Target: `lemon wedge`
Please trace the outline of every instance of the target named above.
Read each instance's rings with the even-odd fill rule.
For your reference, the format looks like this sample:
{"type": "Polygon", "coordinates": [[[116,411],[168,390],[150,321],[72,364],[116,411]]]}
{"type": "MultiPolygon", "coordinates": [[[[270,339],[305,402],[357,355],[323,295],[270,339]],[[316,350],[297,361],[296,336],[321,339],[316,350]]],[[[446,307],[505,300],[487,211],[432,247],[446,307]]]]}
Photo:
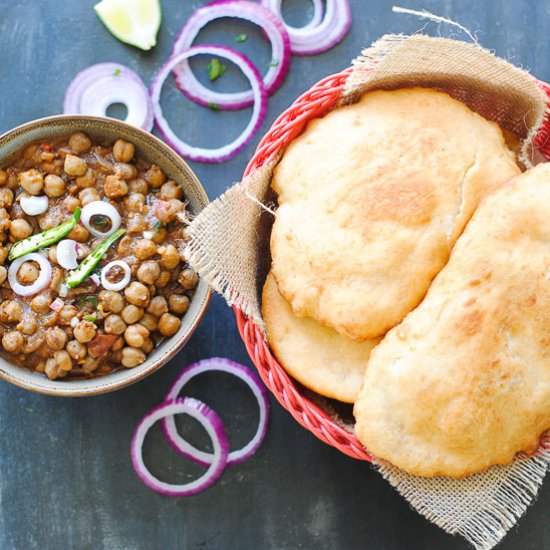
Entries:
{"type": "Polygon", "coordinates": [[[161,22],[161,8],[159,0],[102,0],[93,7],[97,15],[111,33],[122,42],[135,46],[143,50],[148,50],[156,45],[156,38],[161,22]]]}

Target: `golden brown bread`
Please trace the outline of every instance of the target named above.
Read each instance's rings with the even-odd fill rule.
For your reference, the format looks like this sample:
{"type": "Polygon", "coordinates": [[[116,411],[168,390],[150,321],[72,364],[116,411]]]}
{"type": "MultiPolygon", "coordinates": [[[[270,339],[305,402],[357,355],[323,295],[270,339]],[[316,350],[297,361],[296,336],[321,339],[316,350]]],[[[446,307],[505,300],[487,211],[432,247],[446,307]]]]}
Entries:
{"type": "Polygon", "coordinates": [[[279,207],[271,236],[272,269],[280,290],[298,317],[310,317],[346,336],[362,341],[379,336],[395,325],[422,300],[433,278],[446,263],[452,247],[483,195],[520,173],[497,125],[484,119],[444,93],[417,88],[403,90],[369,92],[358,103],[334,110],[323,118],[310,122],[305,132],[291,144],[277,168],[272,183],[279,196],[279,207]]]}
{"type": "Polygon", "coordinates": [[[371,355],[360,395],[354,409],[357,435],[370,452],[415,475],[460,477],[484,470],[493,464],[508,464],[518,452],[532,452],[537,448],[541,434],[550,428],[550,164],[543,164],[525,173],[484,200],[456,243],[448,263],[434,280],[423,302],[388,333],[371,355]]]}
{"type": "Polygon", "coordinates": [[[288,373],[305,386],[319,394],[345,402],[353,403],[358,395],[367,361],[371,350],[380,340],[359,343],[340,335],[331,329],[323,327],[311,319],[300,319],[294,316],[288,304],[280,294],[274,279],[270,273],[263,288],[262,310],[270,345],[279,361],[288,373]]]}

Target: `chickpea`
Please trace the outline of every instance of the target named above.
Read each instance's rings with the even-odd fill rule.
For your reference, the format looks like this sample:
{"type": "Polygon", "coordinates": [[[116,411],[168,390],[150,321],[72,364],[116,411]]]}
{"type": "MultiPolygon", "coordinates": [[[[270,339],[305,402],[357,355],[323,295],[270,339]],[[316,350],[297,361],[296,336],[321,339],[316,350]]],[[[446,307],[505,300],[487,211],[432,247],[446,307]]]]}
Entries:
{"type": "Polygon", "coordinates": [[[87,152],[91,149],[92,145],[91,141],[85,133],[81,132],[76,132],[69,137],[68,144],[72,151],[78,154],[87,152]]]}
{"type": "Polygon", "coordinates": [[[147,195],[149,190],[147,181],[141,178],[137,178],[129,181],[129,188],[132,193],[137,193],[147,195]]]}
{"type": "Polygon", "coordinates": [[[157,280],[160,275],[161,270],[158,263],[153,260],[148,261],[140,265],[137,271],[137,278],[142,282],[146,284],[152,285],[157,280]]]}
{"type": "Polygon", "coordinates": [[[13,323],[18,322],[21,320],[23,313],[23,306],[18,302],[11,300],[5,300],[0,306],[0,321],[6,323],[13,323]]]}
{"type": "Polygon", "coordinates": [[[6,184],[8,180],[8,175],[6,171],[0,168],[0,186],[2,186],[6,184]]]}
{"type": "Polygon", "coordinates": [[[85,160],[75,155],[69,154],[65,157],[64,166],[64,172],[70,176],[83,176],[86,172],[88,168],[85,160]]]}
{"type": "Polygon", "coordinates": [[[124,322],[130,325],[137,323],[140,320],[144,313],[143,309],[132,304],[128,304],[122,311],[121,315],[124,322]]]}
{"type": "Polygon", "coordinates": [[[38,294],[31,300],[30,305],[31,308],[34,312],[43,314],[49,312],[49,307],[51,303],[51,298],[48,292],[43,294],[38,294]]]}
{"type": "Polygon", "coordinates": [[[132,237],[126,235],[119,240],[117,248],[117,253],[119,256],[123,256],[132,255],[134,248],[133,241],[132,237]]]}
{"type": "Polygon", "coordinates": [[[81,260],[88,256],[92,251],[92,250],[88,245],[81,243],[80,244],[77,253],[77,260],[81,260]]]}
{"type": "Polygon", "coordinates": [[[57,324],[58,316],[58,312],[54,311],[48,311],[48,312],[42,315],[41,317],[42,325],[47,328],[53,327],[57,324]]]}
{"type": "Polygon", "coordinates": [[[73,333],[75,339],[82,343],[86,343],[91,341],[95,337],[97,329],[96,325],[93,322],[82,320],[74,327],[73,333]]]}
{"type": "Polygon", "coordinates": [[[141,239],[137,241],[134,249],[134,253],[136,257],[140,260],[145,260],[150,258],[157,253],[157,247],[153,241],[148,239],[141,239]]]}
{"type": "Polygon", "coordinates": [[[15,242],[26,238],[32,235],[33,231],[32,227],[27,220],[23,219],[16,219],[11,222],[10,231],[10,236],[12,241],[15,242]]]}
{"type": "Polygon", "coordinates": [[[44,370],[45,373],[50,380],[54,380],[58,378],[62,378],[67,375],[67,371],[59,367],[56,360],[53,358],[49,358],[46,362],[44,370]]]}
{"type": "Polygon", "coordinates": [[[190,302],[189,298],[185,295],[180,295],[172,294],[168,300],[170,311],[178,315],[182,315],[188,310],[190,302]]]}
{"type": "Polygon", "coordinates": [[[73,366],[71,358],[69,354],[66,350],[59,350],[54,353],[54,358],[61,369],[67,372],[71,370],[73,366]]]}
{"type": "Polygon", "coordinates": [[[57,264],[57,245],[52,245],[48,250],[48,257],[51,262],[55,264],[57,264]]]}
{"type": "Polygon", "coordinates": [[[110,175],[106,177],[104,184],[104,189],[105,195],[111,199],[116,199],[125,196],[128,192],[128,187],[125,181],[121,179],[116,175],[110,175]]]}
{"type": "Polygon", "coordinates": [[[59,209],[49,209],[45,214],[38,216],[38,222],[41,229],[43,231],[50,229],[59,225],[65,221],[63,212],[59,209]]]}
{"type": "Polygon", "coordinates": [[[129,213],[127,218],[126,225],[127,230],[129,234],[134,234],[141,233],[148,229],[148,224],[144,217],[141,213],[129,213]]]}
{"type": "Polygon", "coordinates": [[[13,203],[14,198],[14,194],[12,190],[8,188],[3,188],[1,189],[0,190],[0,208],[9,208],[13,203]]]}
{"type": "Polygon", "coordinates": [[[43,179],[44,177],[42,173],[35,169],[31,169],[27,171],[19,174],[19,185],[27,192],[32,195],[38,195],[41,193],[43,186],[43,179]]]}
{"type": "Polygon", "coordinates": [[[145,177],[149,183],[153,188],[157,188],[161,187],[164,183],[166,179],[165,175],[162,171],[157,165],[153,164],[146,173],[145,177]]]}
{"type": "Polygon", "coordinates": [[[78,341],[76,340],[72,340],[67,343],[66,348],[67,351],[70,356],[77,361],[81,361],[86,357],[87,353],[87,347],[78,341]]]}
{"type": "Polygon", "coordinates": [[[90,356],[87,356],[84,361],[84,362],[81,366],[82,370],[86,372],[90,373],[94,371],[98,368],[99,364],[99,361],[90,356]]]}
{"type": "Polygon", "coordinates": [[[66,238],[68,239],[72,239],[80,243],[83,243],[88,241],[90,237],[89,231],[81,224],[77,224],[69,233],[66,238]]]}
{"type": "Polygon", "coordinates": [[[158,318],[157,318],[149,313],[145,313],[140,320],[139,323],[141,325],[151,332],[157,330],[158,326],[158,318]]]}
{"type": "Polygon", "coordinates": [[[7,275],[7,270],[4,266],[0,266],[0,285],[1,285],[6,281],[7,275]]]}
{"type": "Polygon", "coordinates": [[[51,291],[58,292],[61,284],[62,284],[64,276],[64,271],[60,268],[54,268],[53,271],[52,276],[49,287],[51,291]]]}
{"type": "Polygon", "coordinates": [[[136,178],[137,174],[137,170],[135,166],[131,164],[125,163],[117,163],[115,166],[115,171],[116,175],[121,177],[125,180],[132,180],[136,178]]]}
{"type": "Polygon", "coordinates": [[[16,327],[19,331],[26,335],[31,335],[35,333],[38,329],[38,322],[36,316],[32,313],[23,313],[21,320],[16,327]]]}
{"type": "Polygon", "coordinates": [[[43,335],[39,333],[34,334],[29,336],[26,340],[25,345],[22,351],[25,354],[30,354],[36,352],[44,343],[44,339],[43,335]]]}
{"type": "Polygon", "coordinates": [[[120,139],[118,139],[115,143],[113,147],[113,156],[117,162],[124,162],[126,163],[131,161],[135,154],[135,146],[130,142],[120,139]]]}
{"type": "MultiPolygon", "coordinates": [[[[11,224],[11,219],[9,214],[6,210],[5,208],[0,208],[0,229],[4,232],[9,229],[9,228],[11,224]]],[[[0,189],[1,193],[2,189],[0,189]]]]}
{"type": "Polygon", "coordinates": [[[185,206],[183,202],[177,199],[171,199],[167,201],[162,201],[160,200],[156,202],[155,213],[157,217],[160,221],[164,223],[168,223],[176,218],[177,214],[185,209],[185,206]]]}
{"type": "Polygon", "coordinates": [[[179,284],[186,290],[191,290],[195,288],[198,284],[199,278],[196,272],[192,268],[188,267],[181,271],[180,275],[178,279],[179,284]]]}
{"type": "Polygon", "coordinates": [[[46,332],[46,342],[49,347],[55,350],[60,350],[64,348],[67,341],[67,336],[65,332],[59,327],[50,327],[46,332]]]}
{"type": "Polygon", "coordinates": [[[154,342],[151,338],[147,338],[144,343],[140,348],[143,351],[147,354],[148,354],[153,350],[155,346],[154,342]]]}
{"type": "Polygon", "coordinates": [[[124,333],[124,338],[127,344],[133,347],[139,348],[144,344],[150,333],[149,330],[142,325],[136,324],[128,327],[124,333]]]}
{"type": "Polygon", "coordinates": [[[168,312],[168,305],[166,299],[162,296],[156,296],[152,298],[152,299],[146,311],[156,317],[161,317],[163,314],[168,312]]]}
{"type": "Polygon", "coordinates": [[[91,187],[95,184],[96,180],[95,174],[92,169],[88,168],[85,174],[76,178],[75,182],[78,187],[82,189],[86,188],[91,187]]]}
{"type": "Polygon", "coordinates": [[[125,200],[126,207],[129,212],[143,212],[145,207],[146,199],[144,194],[138,193],[130,193],[125,200]]]}
{"type": "Polygon", "coordinates": [[[141,283],[134,281],[127,287],[124,292],[127,300],[129,302],[140,307],[146,307],[149,303],[150,298],[149,291],[147,287],[141,283]]]}
{"type": "Polygon", "coordinates": [[[164,313],[161,317],[159,321],[159,329],[160,333],[164,336],[171,336],[175,334],[179,330],[181,322],[179,318],[175,316],[168,313],[164,313]]]}
{"type": "Polygon", "coordinates": [[[65,326],[70,326],[72,319],[77,316],[78,312],[78,308],[76,306],[65,304],[59,312],[58,321],[60,325],[65,326]]]}
{"type": "Polygon", "coordinates": [[[44,190],[45,194],[49,197],[54,198],[62,196],[65,192],[65,184],[64,180],[60,177],[56,175],[52,174],[48,174],[44,179],[44,190]]]}
{"type": "Polygon", "coordinates": [[[42,162],[41,167],[44,172],[48,174],[54,174],[60,176],[63,172],[63,159],[55,159],[50,162],[42,162]]]}
{"type": "Polygon", "coordinates": [[[124,367],[131,368],[137,366],[141,364],[145,361],[146,357],[145,353],[139,349],[131,347],[125,347],[122,351],[122,357],[121,362],[124,367]]]}
{"type": "Polygon", "coordinates": [[[152,239],[153,242],[157,244],[161,244],[165,241],[168,234],[166,227],[162,226],[164,227],[157,228],[154,232],[152,239]]]}
{"type": "Polygon", "coordinates": [[[163,267],[168,270],[172,270],[178,266],[180,262],[180,256],[177,250],[174,245],[169,244],[169,245],[159,247],[158,252],[161,257],[160,262],[163,267]]]}
{"type": "Polygon", "coordinates": [[[173,181],[168,181],[162,185],[158,197],[162,200],[167,201],[171,199],[181,199],[183,191],[181,187],[173,181]]]}
{"type": "Polygon", "coordinates": [[[73,214],[77,207],[79,207],[81,204],[80,200],[76,197],[72,196],[67,196],[63,201],[63,205],[68,212],[73,214]]]}
{"type": "Polygon", "coordinates": [[[167,285],[170,281],[171,276],[170,272],[166,271],[162,271],[160,275],[155,284],[156,287],[160,289],[166,287],[167,285]]]}
{"type": "Polygon", "coordinates": [[[111,334],[120,335],[124,333],[127,329],[127,325],[119,315],[115,314],[111,314],[104,320],[104,329],[107,334],[111,334]]]}
{"type": "Polygon", "coordinates": [[[20,332],[16,331],[11,331],[5,333],[2,338],[2,345],[5,350],[11,353],[18,353],[22,348],[24,344],[24,337],[20,332]]]}
{"type": "Polygon", "coordinates": [[[102,307],[105,312],[118,313],[122,312],[125,305],[125,301],[121,294],[117,292],[108,290],[102,290],[98,296],[99,303],[102,307]]]}
{"type": "Polygon", "coordinates": [[[86,188],[79,192],[79,198],[82,206],[86,206],[85,205],[95,201],[100,200],[99,193],[95,187],[89,187],[91,188],[86,188]]]}
{"type": "Polygon", "coordinates": [[[125,344],[124,343],[124,338],[120,336],[117,339],[111,347],[111,350],[114,351],[121,351],[125,344]]]}

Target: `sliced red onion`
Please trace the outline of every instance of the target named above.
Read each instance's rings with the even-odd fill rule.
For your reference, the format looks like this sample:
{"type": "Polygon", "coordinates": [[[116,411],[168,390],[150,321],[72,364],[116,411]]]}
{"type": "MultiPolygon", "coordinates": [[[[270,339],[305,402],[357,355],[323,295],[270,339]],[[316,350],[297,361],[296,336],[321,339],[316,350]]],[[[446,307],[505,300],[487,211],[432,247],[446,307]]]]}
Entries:
{"type": "Polygon", "coordinates": [[[21,209],[28,215],[32,216],[36,216],[42,214],[47,211],[49,202],[48,196],[32,196],[24,194],[20,196],[20,201],[21,209]]]}
{"type": "Polygon", "coordinates": [[[143,231],[143,238],[150,240],[154,237],[154,232],[152,231],[143,231]]]}
{"type": "Polygon", "coordinates": [[[52,275],[52,268],[49,260],[39,253],[33,252],[14,260],[11,264],[8,271],[8,279],[11,289],[20,296],[31,296],[41,291],[50,283],[52,275]],[[18,282],[17,277],[18,272],[21,266],[28,261],[34,261],[38,263],[40,268],[40,273],[37,279],[31,285],[23,285],[18,282]]]}
{"type": "Polygon", "coordinates": [[[210,45],[202,45],[193,47],[186,51],[173,57],[164,65],[156,76],[151,86],[151,96],[157,127],[167,143],[184,157],[201,162],[222,162],[233,157],[248,144],[261,125],[265,117],[267,106],[267,94],[258,71],[246,57],[238,52],[227,47],[210,45]],[[232,142],[224,146],[214,149],[210,149],[194,147],[184,142],[176,136],[163,116],[160,100],[163,83],[173,68],[184,60],[199,54],[209,54],[224,58],[238,65],[251,84],[254,101],[253,111],[249,123],[243,132],[232,142]]]}
{"type": "Polygon", "coordinates": [[[56,298],[50,305],[50,308],[54,311],[60,311],[63,307],[66,304],[60,298],[56,298]]]}
{"type": "Polygon", "coordinates": [[[69,286],[62,282],[59,288],[59,296],[63,298],[67,297],[69,292],[69,286]]]}
{"type": "Polygon", "coordinates": [[[77,256],[77,241],[70,239],[63,239],[57,243],[56,250],[57,263],[65,269],[70,270],[76,269],[78,267],[77,256]]]}
{"type": "Polygon", "coordinates": [[[226,466],[228,454],[228,443],[225,429],[219,417],[209,408],[198,400],[190,398],[185,398],[163,403],[148,413],[138,425],[134,434],[131,445],[131,458],[136,473],[147,486],[157,492],[169,496],[190,496],[198,493],[210,487],[221,475],[226,466]],[[158,480],[146,467],[143,458],[143,445],[146,434],[156,421],[177,414],[187,414],[199,422],[212,440],[213,449],[212,460],[207,470],[203,475],[191,482],[177,485],[158,480]]]}
{"type": "MultiPolygon", "coordinates": [[[[254,454],[261,444],[265,436],[268,424],[269,402],[266,390],[258,376],[245,366],[228,359],[217,357],[196,362],[184,369],[171,388],[165,400],[169,401],[177,398],[183,387],[193,378],[201,373],[214,371],[227,373],[236,376],[248,385],[258,402],[259,410],[259,423],[255,434],[248,444],[241,448],[230,452],[227,461],[228,465],[242,462],[254,454]]],[[[214,455],[200,450],[196,448],[182,438],[179,434],[173,416],[167,416],[162,421],[163,431],[170,444],[181,454],[204,466],[210,465],[214,459],[214,455]]]]}
{"type": "Polygon", "coordinates": [[[93,273],[90,276],[91,281],[97,286],[100,286],[101,284],[100,278],[97,274],[93,273]]]}
{"type": "Polygon", "coordinates": [[[310,0],[313,5],[313,14],[310,20],[304,25],[300,27],[295,27],[286,23],[282,15],[281,4],[282,6],[282,0],[261,0],[261,4],[275,14],[283,23],[289,35],[291,47],[292,49],[293,33],[295,31],[302,31],[313,28],[319,25],[323,17],[323,4],[322,0],[310,0]]]}
{"type": "Polygon", "coordinates": [[[121,260],[116,260],[109,263],[102,269],[101,274],[101,284],[106,290],[117,291],[121,290],[126,287],[129,283],[131,279],[131,269],[129,265],[125,262],[121,260]],[[120,267],[124,271],[124,275],[122,279],[115,283],[110,282],[107,277],[109,271],[114,267],[120,267]]]}
{"type": "Polygon", "coordinates": [[[124,104],[128,111],[125,122],[149,131],[153,128],[153,117],[152,108],[147,89],[141,78],[133,71],[126,66],[116,63],[100,63],[91,66],[79,73],[72,81],[67,89],[64,102],[64,113],[101,116],[106,116],[107,108],[111,105],[118,103],[124,104]]]}
{"type": "MultiPolygon", "coordinates": [[[[277,62],[272,64],[263,78],[263,82],[268,95],[273,94],[281,85],[289,69],[290,61],[290,43],[288,34],[281,21],[268,10],[259,4],[245,0],[218,0],[196,10],[186,23],[179,34],[174,45],[173,52],[174,57],[190,48],[202,28],[210,22],[220,18],[231,17],[247,20],[260,26],[270,40],[272,47],[272,60],[277,62]]],[[[251,106],[256,102],[255,94],[249,90],[241,92],[225,93],[213,91],[202,84],[194,75],[186,59],[182,58],[174,69],[177,84],[181,91],[198,104],[205,106],[216,104],[220,109],[231,110],[236,110],[251,106]]]]}
{"type": "MultiPolygon", "coordinates": [[[[286,29],[290,37],[291,49],[291,53],[297,55],[311,55],[323,52],[331,48],[341,41],[349,30],[352,21],[349,0],[326,0],[326,8],[324,16],[319,24],[300,28],[296,28],[286,25],[286,29]]],[[[278,17],[282,19],[281,6],[281,0],[261,0],[261,4],[270,10],[278,17]]]]}
{"type": "Polygon", "coordinates": [[[80,220],[92,235],[99,237],[105,237],[109,236],[119,228],[121,224],[121,217],[117,209],[110,203],[102,201],[94,201],[85,205],[82,209],[80,220]],[[111,221],[111,228],[106,232],[98,231],[91,223],[91,218],[96,215],[108,217],[111,221]]]}

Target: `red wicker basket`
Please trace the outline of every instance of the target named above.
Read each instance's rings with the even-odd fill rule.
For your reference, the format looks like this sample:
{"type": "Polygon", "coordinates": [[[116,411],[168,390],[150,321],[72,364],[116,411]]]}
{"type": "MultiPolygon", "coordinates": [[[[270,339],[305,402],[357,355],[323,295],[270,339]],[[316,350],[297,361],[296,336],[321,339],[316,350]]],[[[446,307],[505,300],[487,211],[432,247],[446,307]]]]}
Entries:
{"type": "MultiPolygon", "coordinates": [[[[322,441],[338,449],[344,454],[360,460],[371,461],[371,457],[355,435],[338,424],[322,409],[301,393],[301,389],[280,365],[272,353],[262,334],[257,328],[238,308],[234,308],[238,328],[250,356],[264,382],[284,408],[302,425],[322,441]]],[[[303,131],[309,120],[323,115],[335,105],[340,98],[347,78],[351,72],[350,68],[320,81],[298,99],[284,112],[278,117],[259,144],[245,171],[245,176],[250,174],[272,159],[296,137],[303,131]]],[[[550,121],[546,121],[544,126],[535,139],[535,146],[546,158],[550,160],[550,121]]],[[[538,83],[550,98],[550,86],[542,82],[538,83]]]]}

